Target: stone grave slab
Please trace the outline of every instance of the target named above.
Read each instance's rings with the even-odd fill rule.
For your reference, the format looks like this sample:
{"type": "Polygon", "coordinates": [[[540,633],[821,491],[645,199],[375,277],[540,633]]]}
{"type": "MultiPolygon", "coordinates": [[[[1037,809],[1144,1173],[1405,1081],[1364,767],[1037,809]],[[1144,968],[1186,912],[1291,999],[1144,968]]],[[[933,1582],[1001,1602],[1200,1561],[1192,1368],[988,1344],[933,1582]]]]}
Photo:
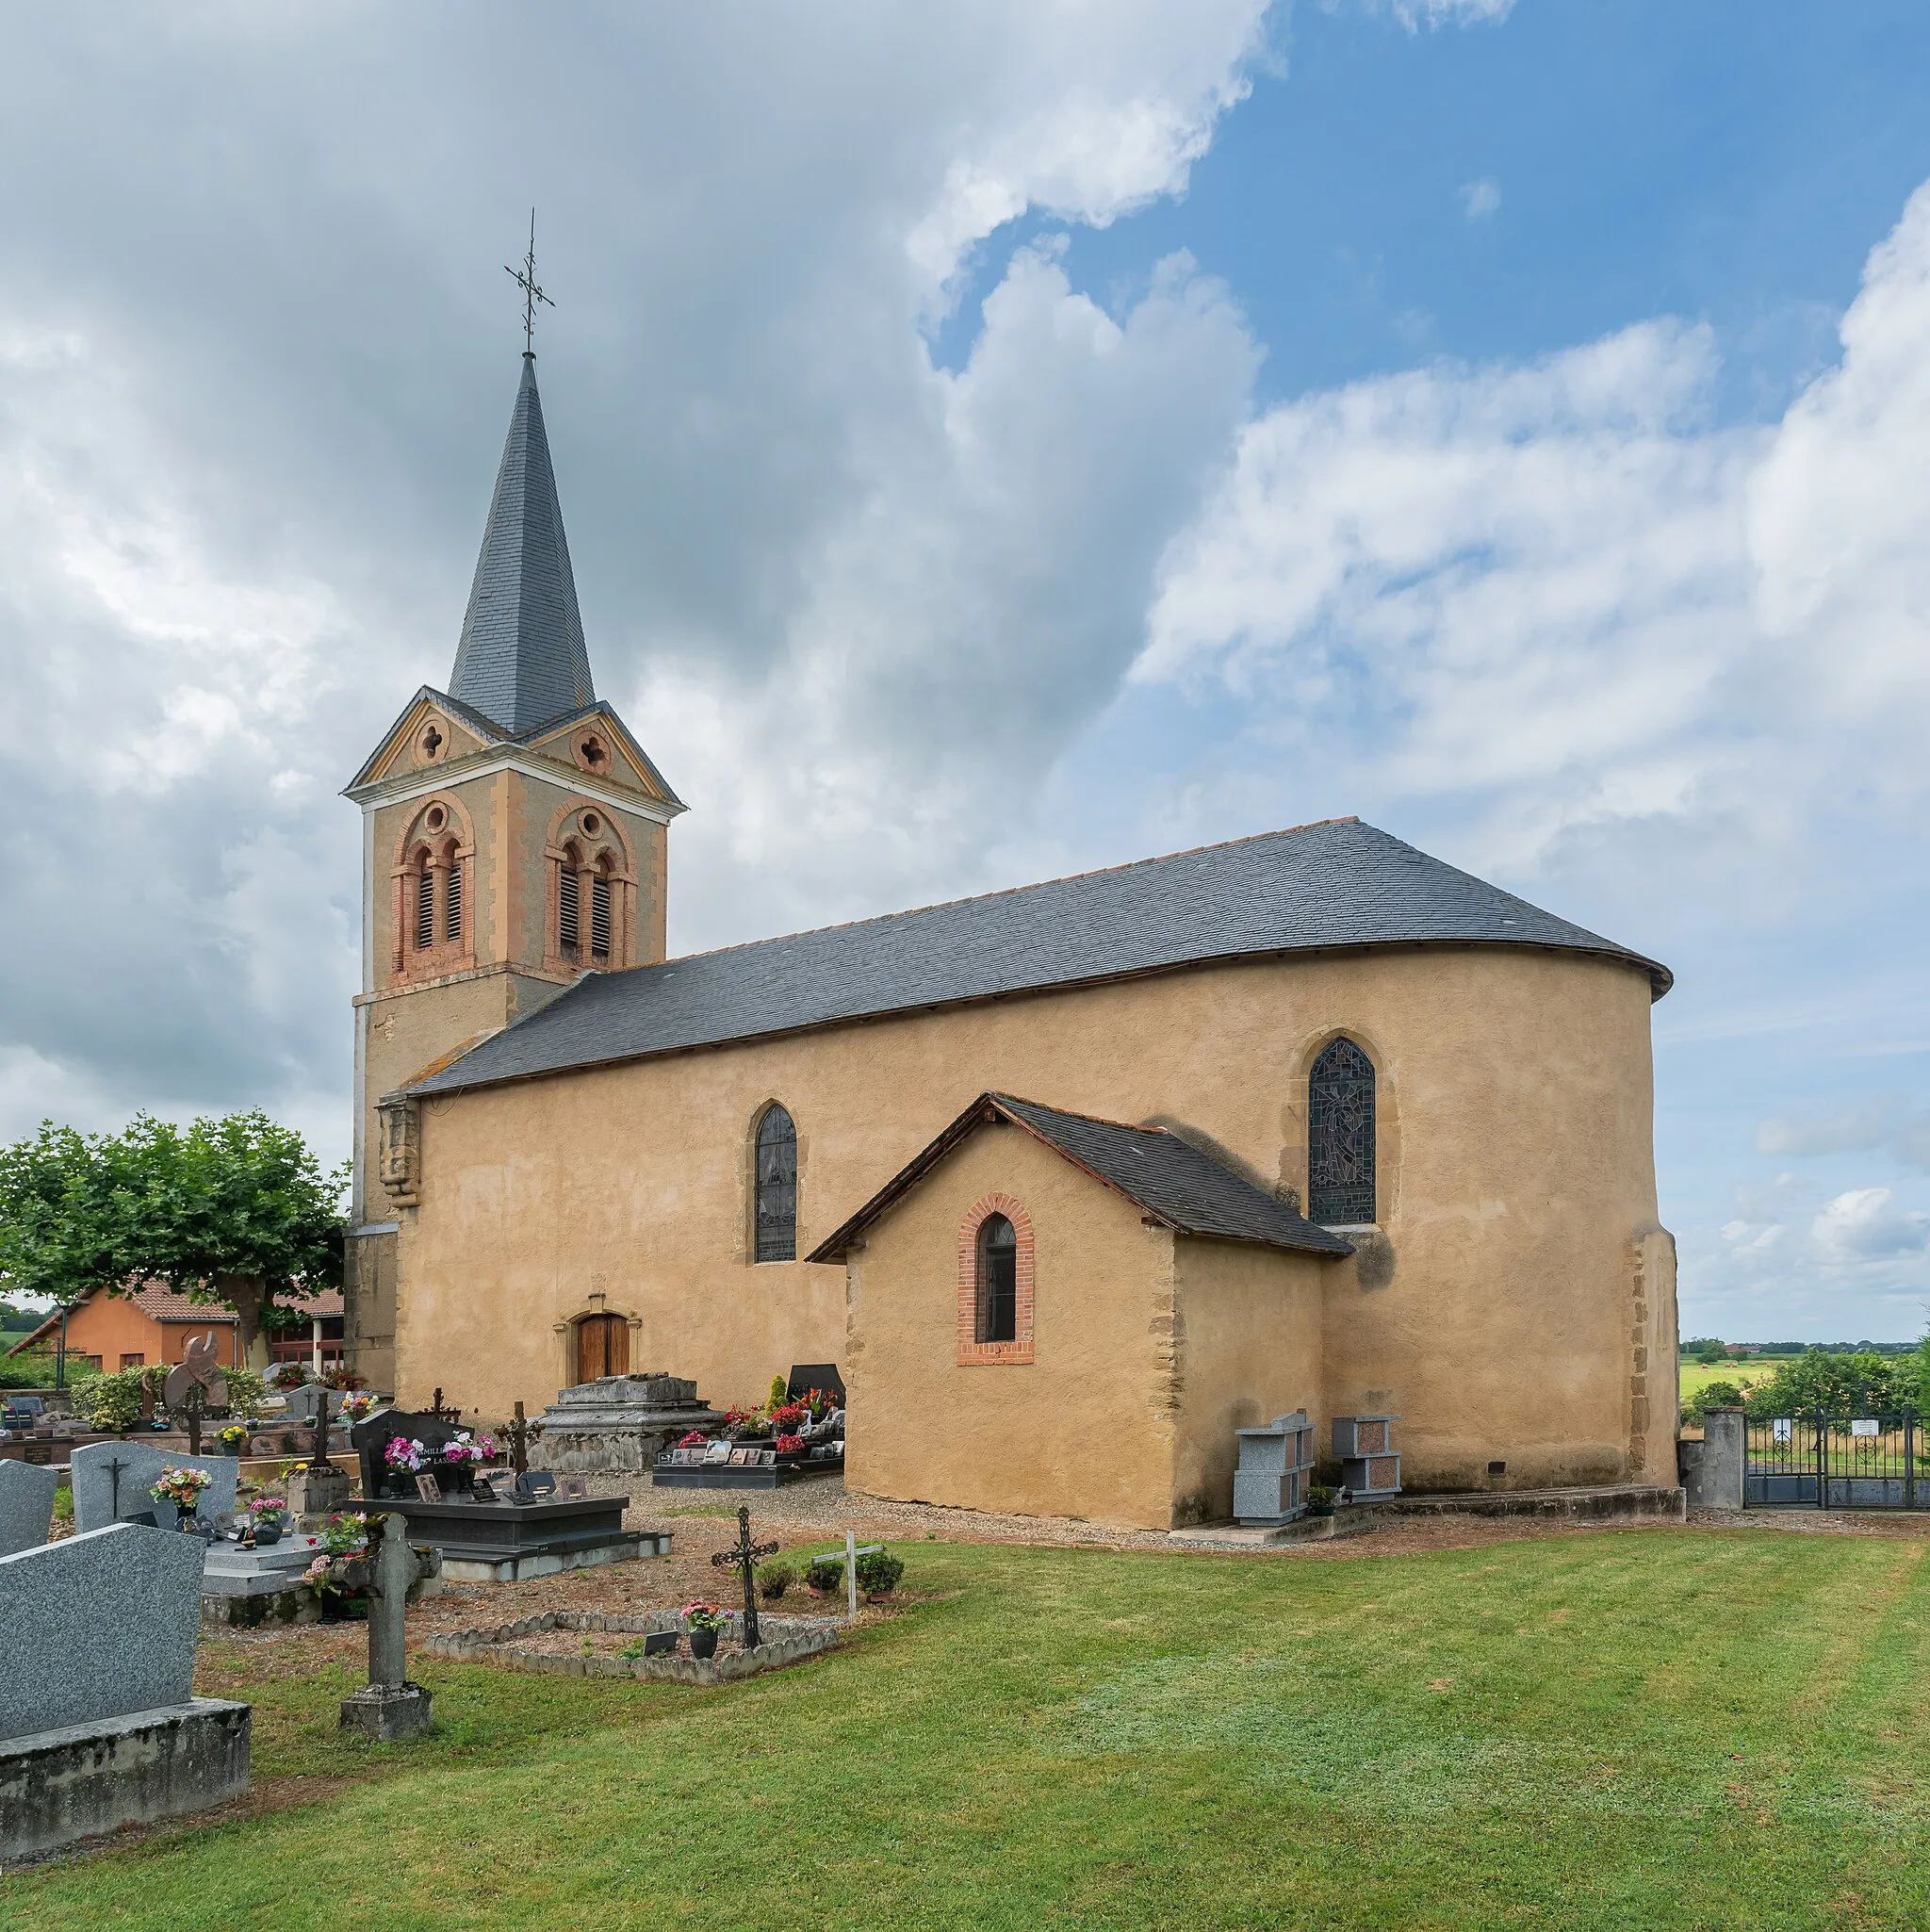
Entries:
{"type": "Polygon", "coordinates": [[[147,1493],[168,1467],[193,1466],[208,1472],[214,1481],[202,1496],[196,1514],[210,1524],[218,1514],[234,1512],[239,1464],[232,1457],[209,1456],[191,1457],[182,1452],[155,1449],[138,1442],[117,1440],[91,1444],[75,1449],[70,1461],[77,1532],[86,1532],[158,1507],[147,1493]],[[112,1462],[121,1462],[117,1485],[112,1462]]]}
{"type": "Polygon", "coordinates": [[[0,1463],[0,1557],[46,1545],[58,1482],[57,1469],[8,1460],[0,1463]]]}
{"type": "Polygon", "coordinates": [[[199,1537],[120,1523],[0,1559],[0,1629],[8,1632],[8,1668],[0,1674],[0,1741],[188,1703],[199,1628],[204,1547],[199,1537]]]}

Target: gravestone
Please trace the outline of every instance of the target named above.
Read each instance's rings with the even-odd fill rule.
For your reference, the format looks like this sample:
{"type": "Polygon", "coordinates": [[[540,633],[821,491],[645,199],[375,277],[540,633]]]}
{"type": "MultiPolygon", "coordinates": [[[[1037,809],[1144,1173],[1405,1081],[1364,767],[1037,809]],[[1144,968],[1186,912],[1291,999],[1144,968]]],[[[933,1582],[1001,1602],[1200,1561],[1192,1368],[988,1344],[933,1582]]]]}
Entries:
{"type": "Polygon", "coordinates": [[[235,1509],[238,1465],[233,1457],[188,1456],[178,1451],[157,1449],[134,1441],[107,1441],[75,1448],[70,1460],[76,1531],[86,1532],[147,1511],[169,1508],[153,1502],[148,1491],[168,1468],[191,1466],[206,1471],[213,1479],[197,1504],[196,1516],[211,1527],[217,1515],[235,1509]]]}
{"type": "Polygon", "coordinates": [[[723,1422],[722,1415],[702,1403],[695,1382],[658,1372],[606,1377],[562,1390],[539,1421],[545,1461],[559,1474],[636,1474],[650,1470],[658,1455],[691,1431],[707,1433],[723,1422]]]}
{"type": "Polygon", "coordinates": [[[0,1673],[0,1858],[33,1857],[122,1826],[206,1809],[248,1791],[251,1711],[246,1704],[193,1697],[192,1679],[200,1618],[204,1546],[198,1538],[121,1523],[0,1558],[0,1629],[6,1632],[8,1668],[0,1673]]]}
{"type": "Polygon", "coordinates": [[[414,1472],[390,1470],[384,1459],[388,1443],[398,1437],[421,1442],[425,1465],[440,1459],[440,1451],[458,1432],[456,1427],[436,1414],[388,1410],[352,1426],[350,1438],[361,1460],[363,1498],[372,1500],[386,1496],[415,1495],[414,1472]]]}
{"type": "Polygon", "coordinates": [[[375,1546],[370,1553],[368,1686],[341,1701],[340,1725],[384,1742],[422,1735],[432,1727],[432,1693],[408,1679],[404,1617],[409,1590],[425,1575],[425,1567],[409,1543],[407,1521],[398,1513],[377,1518],[375,1546]]]}
{"type": "Polygon", "coordinates": [[[0,1557],[46,1545],[58,1482],[57,1469],[8,1460],[0,1463],[0,1557]]]}
{"type": "Polygon", "coordinates": [[[198,1538],[121,1523],[0,1559],[0,1629],[7,1631],[8,1663],[0,1676],[0,1740],[184,1704],[191,1698],[204,1547],[198,1538]]]}
{"type": "Polygon", "coordinates": [[[1355,1500],[1380,1500],[1398,1496],[1401,1487],[1399,1452],[1394,1449],[1390,1426],[1401,1416],[1390,1415],[1334,1416],[1333,1423],[1333,1452],[1341,1465],[1341,1481],[1355,1500]]]}

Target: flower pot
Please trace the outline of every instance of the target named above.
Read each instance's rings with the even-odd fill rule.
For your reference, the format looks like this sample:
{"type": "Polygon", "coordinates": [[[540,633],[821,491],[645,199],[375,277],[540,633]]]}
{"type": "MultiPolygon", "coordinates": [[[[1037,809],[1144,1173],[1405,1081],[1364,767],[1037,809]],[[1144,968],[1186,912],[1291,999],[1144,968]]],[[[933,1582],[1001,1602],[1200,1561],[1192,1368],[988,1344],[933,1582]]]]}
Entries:
{"type": "Polygon", "coordinates": [[[690,1631],[690,1645],[692,1657],[698,1659],[709,1659],[714,1656],[719,1635],[718,1629],[714,1628],[694,1629],[690,1631]]]}
{"type": "Polygon", "coordinates": [[[257,1521],[254,1527],[254,1539],[257,1547],[271,1547],[279,1542],[283,1533],[281,1525],[277,1523],[257,1521]]]}

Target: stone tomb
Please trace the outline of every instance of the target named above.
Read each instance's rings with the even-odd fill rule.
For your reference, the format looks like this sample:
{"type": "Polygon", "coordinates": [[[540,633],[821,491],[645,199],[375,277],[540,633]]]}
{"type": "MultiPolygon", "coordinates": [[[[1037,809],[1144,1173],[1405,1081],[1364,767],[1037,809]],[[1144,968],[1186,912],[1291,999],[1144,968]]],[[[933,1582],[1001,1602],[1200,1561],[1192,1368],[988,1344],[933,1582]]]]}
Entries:
{"type": "Polygon", "coordinates": [[[194,1466],[209,1473],[213,1482],[203,1493],[196,1511],[197,1518],[211,1525],[217,1516],[235,1511],[238,1464],[233,1457],[203,1455],[195,1458],[178,1450],[159,1449],[136,1441],[115,1440],[90,1444],[74,1450],[70,1463],[76,1531],[83,1533],[152,1510],[165,1527],[171,1523],[167,1506],[155,1504],[148,1492],[168,1468],[194,1466]]]}
{"type": "Polygon", "coordinates": [[[57,1470],[9,1461],[0,1463],[0,1557],[41,1547],[47,1542],[58,1481],[57,1470]]]}
{"type": "Polygon", "coordinates": [[[1313,1429],[1304,1411],[1276,1417],[1268,1427],[1238,1430],[1239,1461],[1234,1479],[1234,1516],[1242,1527],[1270,1527],[1289,1522],[1304,1513],[1314,1466],[1313,1429]]]}
{"type": "Polygon", "coordinates": [[[0,1629],[7,1633],[8,1669],[0,1675],[0,1858],[36,1856],[124,1826],[204,1809],[245,1793],[249,1785],[250,1706],[193,1696],[192,1677],[199,1623],[204,1547],[199,1539],[121,1522],[0,1559],[0,1629]]]}
{"type": "Polygon", "coordinates": [[[434,1547],[441,1554],[444,1575],[452,1580],[503,1582],[669,1553],[672,1531],[625,1530],[622,1519],[630,1499],[626,1496],[487,1501],[454,1496],[433,1503],[409,1494],[381,1505],[406,1519],[411,1541],[434,1547]]]}
{"type": "Polygon", "coordinates": [[[368,1499],[415,1496],[415,1472],[392,1470],[384,1460],[389,1442],[399,1438],[422,1443],[424,1470],[436,1474],[447,1484],[449,1472],[440,1466],[440,1452],[463,1428],[432,1412],[418,1413],[389,1409],[352,1426],[350,1437],[361,1462],[363,1498],[368,1499]]]}
{"type": "Polygon", "coordinates": [[[1391,1430],[1398,1415],[1334,1416],[1333,1423],[1333,1453],[1341,1465],[1341,1481],[1354,1501],[1385,1500],[1400,1494],[1400,1454],[1394,1449],[1391,1430]]]}
{"type": "Polygon", "coordinates": [[[570,1474],[642,1474],[651,1470],[659,1455],[691,1431],[706,1433],[721,1425],[723,1415],[702,1404],[695,1383],[661,1372],[607,1377],[564,1389],[539,1419],[545,1464],[557,1472],[570,1474]]]}

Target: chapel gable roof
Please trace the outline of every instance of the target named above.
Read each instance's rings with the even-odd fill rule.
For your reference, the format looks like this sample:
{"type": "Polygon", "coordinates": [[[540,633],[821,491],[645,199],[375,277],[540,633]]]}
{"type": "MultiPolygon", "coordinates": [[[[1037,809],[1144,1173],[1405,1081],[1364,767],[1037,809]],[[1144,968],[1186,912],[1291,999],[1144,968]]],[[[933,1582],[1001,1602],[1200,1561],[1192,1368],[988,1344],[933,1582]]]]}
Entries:
{"type": "Polygon", "coordinates": [[[855,1243],[952,1150],[980,1127],[1001,1120],[1018,1126],[1090,1177],[1132,1201],[1146,1218],[1179,1233],[1251,1242],[1339,1258],[1353,1253],[1352,1245],[1257,1188],[1232,1170],[1165,1128],[1134,1126],[1060,1110],[1002,1093],[984,1093],[807,1258],[815,1263],[840,1262],[855,1243]]]}
{"type": "Polygon", "coordinates": [[[1208,962],[1383,946],[1436,943],[1544,949],[1597,956],[1643,972],[1658,998],[1672,983],[1667,968],[1453,867],[1359,820],[1347,817],[1010,891],[613,973],[587,974],[548,1005],[513,1023],[410,1089],[422,1095],[925,1008],[1160,973],[1208,962]]]}

